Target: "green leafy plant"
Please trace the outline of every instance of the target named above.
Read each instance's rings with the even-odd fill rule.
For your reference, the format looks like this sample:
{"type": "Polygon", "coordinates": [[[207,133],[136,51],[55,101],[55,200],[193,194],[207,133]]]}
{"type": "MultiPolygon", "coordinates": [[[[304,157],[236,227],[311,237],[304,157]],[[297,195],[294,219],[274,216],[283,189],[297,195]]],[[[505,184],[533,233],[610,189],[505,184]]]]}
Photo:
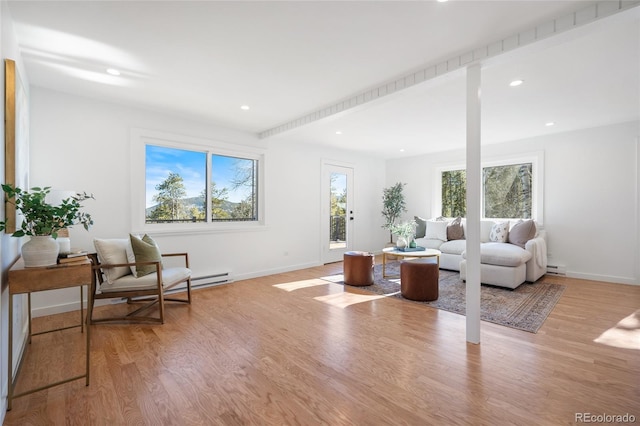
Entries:
{"type": "MultiPolygon", "coordinates": [[[[61,204],[57,206],[50,205],[44,200],[52,189],[48,187],[40,188],[35,186],[28,191],[2,183],[2,189],[6,194],[7,200],[14,205],[22,214],[24,219],[21,224],[21,228],[17,230],[11,235],[15,237],[30,236],[52,236],[55,240],[59,230],[70,227],[76,224],[82,224],[87,231],[94,221],[89,214],[81,211],[82,206],[80,202],[94,197],[85,193],[62,200],[61,204]]],[[[0,231],[6,230],[6,222],[0,220],[0,231]]]]}
{"type": "Polygon", "coordinates": [[[397,224],[394,224],[389,227],[390,232],[394,235],[396,235],[404,239],[407,245],[412,241],[414,237],[417,224],[415,220],[411,220],[397,224]]]}
{"type": "Polygon", "coordinates": [[[383,209],[381,213],[385,219],[385,224],[381,227],[390,230],[390,243],[393,243],[393,237],[394,233],[390,229],[403,212],[406,212],[406,207],[403,189],[406,184],[399,182],[392,186],[383,189],[383,209]]]}

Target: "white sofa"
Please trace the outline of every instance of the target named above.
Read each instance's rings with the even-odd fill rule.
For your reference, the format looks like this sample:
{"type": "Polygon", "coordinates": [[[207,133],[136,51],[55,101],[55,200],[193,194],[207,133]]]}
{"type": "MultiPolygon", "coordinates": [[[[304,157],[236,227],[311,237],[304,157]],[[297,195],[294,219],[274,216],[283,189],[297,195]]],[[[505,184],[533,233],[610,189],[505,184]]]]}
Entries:
{"type": "MultiPolygon", "coordinates": [[[[547,261],[546,234],[544,230],[536,229],[534,237],[525,242],[520,242],[524,247],[508,242],[491,242],[491,232],[497,222],[492,220],[481,220],[480,226],[481,254],[481,283],[511,288],[516,288],[525,281],[535,282],[546,273],[547,261]]],[[[460,239],[448,240],[446,230],[452,219],[432,220],[426,221],[426,232],[424,237],[416,238],[417,245],[427,248],[437,249],[441,251],[440,262],[440,268],[445,269],[459,271],[462,279],[466,280],[466,239],[460,239]]],[[[509,221],[509,230],[513,229],[518,221],[509,221]]],[[[465,222],[462,218],[462,226],[464,230],[465,222]]]]}

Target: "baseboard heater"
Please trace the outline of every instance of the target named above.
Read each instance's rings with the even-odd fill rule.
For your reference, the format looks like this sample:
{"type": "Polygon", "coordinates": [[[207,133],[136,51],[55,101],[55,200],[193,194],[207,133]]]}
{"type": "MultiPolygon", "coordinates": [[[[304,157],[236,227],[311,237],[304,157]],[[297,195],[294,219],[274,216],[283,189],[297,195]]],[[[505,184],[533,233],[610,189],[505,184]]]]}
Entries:
{"type": "Polygon", "coordinates": [[[194,277],[193,276],[191,280],[192,288],[196,288],[206,286],[210,286],[231,283],[233,280],[229,272],[220,272],[222,273],[217,273],[205,275],[194,277]]]}
{"type": "Polygon", "coordinates": [[[548,274],[565,276],[566,274],[566,266],[564,265],[554,265],[548,264],[547,267],[547,272],[548,274]]]}

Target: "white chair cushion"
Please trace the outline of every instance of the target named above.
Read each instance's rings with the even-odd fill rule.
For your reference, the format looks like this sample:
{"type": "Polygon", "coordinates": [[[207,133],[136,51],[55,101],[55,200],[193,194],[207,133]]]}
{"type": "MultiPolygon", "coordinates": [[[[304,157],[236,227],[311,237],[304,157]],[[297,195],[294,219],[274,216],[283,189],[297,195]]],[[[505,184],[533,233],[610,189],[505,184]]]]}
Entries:
{"type": "MultiPolygon", "coordinates": [[[[103,293],[122,291],[127,291],[153,289],[157,286],[157,273],[153,273],[137,278],[131,274],[125,275],[111,283],[106,282],[101,285],[100,290],[103,293]]],[[[167,287],[184,280],[191,276],[191,270],[184,267],[173,267],[162,269],[162,273],[163,287],[167,287]]]]}
{"type": "MultiPolygon", "coordinates": [[[[124,264],[128,263],[127,252],[127,247],[131,242],[127,239],[100,239],[94,238],[93,242],[100,262],[106,264],[124,264]]],[[[131,270],[129,266],[124,267],[106,268],[103,269],[108,284],[113,284],[118,279],[126,275],[131,275],[131,270]]]]}

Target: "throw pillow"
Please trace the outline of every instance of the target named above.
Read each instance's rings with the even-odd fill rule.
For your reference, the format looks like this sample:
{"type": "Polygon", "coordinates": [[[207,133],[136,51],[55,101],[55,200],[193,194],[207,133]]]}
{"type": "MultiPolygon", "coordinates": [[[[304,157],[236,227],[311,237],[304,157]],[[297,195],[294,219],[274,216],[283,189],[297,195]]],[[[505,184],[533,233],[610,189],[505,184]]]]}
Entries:
{"type": "MultiPolygon", "coordinates": [[[[158,247],[152,238],[145,234],[142,239],[139,238],[133,235],[130,235],[130,239],[132,250],[134,254],[136,262],[140,262],[161,261],[161,255],[158,247]]],[[[141,277],[156,272],[156,265],[136,265],[136,276],[141,277]]]]}
{"type": "Polygon", "coordinates": [[[462,224],[462,217],[457,217],[448,224],[447,229],[447,240],[451,241],[452,240],[459,240],[464,239],[464,232],[462,224]]]}
{"type": "MultiPolygon", "coordinates": [[[[135,257],[131,244],[130,237],[127,241],[126,253],[127,257],[128,263],[133,264],[136,262],[135,257]]],[[[130,266],[131,272],[135,277],[137,277],[137,272],[135,264],[130,266]]]]}
{"type": "MultiPolygon", "coordinates": [[[[96,239],[93,240],[100,263],[107,264],[124,264],[128,263],[127,259],[126,250],[128,243],[128,239],[96,239]]],[[[130,268],[127,266],[123,267],[105,268],[103,269],[107,283],[112,284],[116,280],[131,273],[130,268]]]]}
{"type": "Polygon", "coordinates": [[[427,222],[426,229],[425,238],[430,239],[437,239],[443,241],[447,241],[447,228],[448,222],[444,221],[436,220],[428,220],[427,222]]]}
{"type": "Polygon", "coordinates": [[[426,231],[427,221],[424,219],[420,217],[416,216],[414,216],[414,220],[415,220],[417,226],[416,227],[415,238],[421,238],[425,237],[426,231]]]}
{"type": "Polygon", "coordinates": [[[509,227],[509,221],[496,223],[492,226],[489,238],[491,242],[503,242],[501,243],[507,242],[509,227]]]}
{"type": "Polygon", "coordinates": [[[517,222],[509,232],[508,238],[508,242],[515,245],[525,248],[526,242],[535,237],[537,229],[534,221],[530,219],[526,220],[521,220],[517,222]]]}

